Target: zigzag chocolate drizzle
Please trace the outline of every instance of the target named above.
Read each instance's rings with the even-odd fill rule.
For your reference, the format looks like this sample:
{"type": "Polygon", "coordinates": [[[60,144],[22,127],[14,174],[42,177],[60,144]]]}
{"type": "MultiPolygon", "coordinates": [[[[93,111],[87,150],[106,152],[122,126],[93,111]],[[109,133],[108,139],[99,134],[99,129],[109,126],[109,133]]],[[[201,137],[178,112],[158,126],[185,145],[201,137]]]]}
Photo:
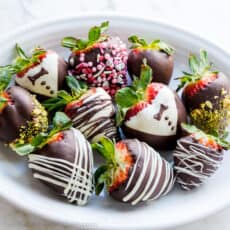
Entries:
{"type": "Polygon", "coordinates": [[[189,190],[199,186],[216,171],[219,167],[223,158],[223,153],[219,151],[208,148],[200,144],[195,142],[191,137],[185,137],[178,140],[176,149],[173,154],[174,156],[176,176],[176,180],[184,190],[189,190]]]}

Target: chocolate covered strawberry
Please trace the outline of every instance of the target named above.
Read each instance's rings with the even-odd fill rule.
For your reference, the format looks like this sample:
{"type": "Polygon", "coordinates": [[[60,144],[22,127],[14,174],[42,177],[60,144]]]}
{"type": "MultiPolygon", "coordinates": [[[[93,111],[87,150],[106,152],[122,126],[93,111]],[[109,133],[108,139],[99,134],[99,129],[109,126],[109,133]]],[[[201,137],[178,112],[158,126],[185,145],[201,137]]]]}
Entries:
{"type": "Polygon", "coordinates": [[[95,88],[87,89],[86,84],[76,80],[73,76],[66,76],[67,84],[71,90],[71,94],[70,94],[63,90],[58,92],[58,97],[49,99],[42,104],[49,110],[47,111],[59,110],[63,110],[73,122],[73,126],[81,131],[90,142],[98,141],[101,136],[105,136],[113,139],[117,137],[117,129],[115,123],[115,109],[110,96],[103,88],[95,88]]]}
{"type": "Polygon", "coordinates": [[[143,63],[141,74],[138,78],[135,79],[132,86],[124,88],[118,91],[115,97],[115,100],[118,106],[118,111],[117,120],[118,124],[121,124],[122,130],[127,138],[137,138],[142,141],[144,141],[150,145],[158,149],[171,149],[175,144],[175,142],[180,135],[180,123],[186,121],[186,112],[184,107],[177,94],[165,85],[161,83],[151,83],[152,76],[152,72],[150,67],[144,64],[143,63]]]}
{"type": "Polygon", "coordinates": [[[101,87],[112,96],[114,96],[117,90],[122,87],[126,86],[127,82],[126,74],[127,56],[127,49],[125,44],[121,41],[119,37],[112,37],[104,33],[107,29],[109,25],[109,21],[105,21],[99,26],[95,26],[90,29],[88,33],[88,37],[86,40],[72,37],[65,37],[62,41],[62,46],[70,48],[72,52],[69,58],[69,74],[75,76],[76,79],[85,81],[89,85],[93,87],[101,87]]]}
{"type": "Polygon", "coordinates": [[[140,76],[142,61],[143,63],[143,59],[146,59],[148,64],[151,68],[153,72],[153,77],[152,82],[160,82],[165,84],[169,83],[172,75],[174,63],[173,65],[173,55],[174,51],[172,47],[160,40],[155,40],[149,43],[148,43],[142,38],[140,38],[135,35],[128,37],[129,42],[132,42],[131,51],[129,54],[127,63],[128,71],[131,77],[136,76],[140,76]]]}
{"type": "Polygon", "coordinates": [[[210,177],[214,174],[219,167],[223,159],[223,155],[224,149],[228,149],[230,146],[225,140],[215,136],[208,135],[198,129],[194,126],[186,125],[184,123],[183,128],[190,134],[182,138],[177,141],[177,145],[176,149],[173,154],[174,160],[174,167],[176,175],[176,182],[180,185],[182,189],[189,190],[193,189],[201,185],[210,177]]]}
{"type": "Polygon", "coordinates": [[[194,55],[190,55],[189,60],[189,65],[191,73],[184,72],[185,75],[179,78],[181,83],[178,87],[177,91],[183,88],[182,99],[194,125],[208,133],[212,134],[215,129],[220,135],[224,133],[227,125],[230,124],[230,80],[222,73],[215,71],[211,70],[212,66],[208,59],[206,50],[201,50],[200,53],[200,60],[194,55]]]}
{"type": "Polygon", "coordinates": [[[13,70],[12,75],[16,74],[15,80],[18,85],[29,90],[34,93],[50,97],[56,96],[58,90],[62,88],[64,81],[65,77],[67,74],[67,65],[63,58],[60,57],[55,51],[42,49],[43,48],[35,48],[32,52],[32,54],[29,58],[17,43],[16,50],[17,56],[12,65],[13,70]]]}
{"type": "Polygon", "coordinates": [[[84,137],[77,129],[71,128],[71,120],[63,113],[57,112],[53,121],[52,129],[45,133],[41,133],[35,137],[29,142],[23,145],[10,145],[19,155],[25,155],[29,154],[28,159],[28,165],[33,171],[33,176],[42,182],[58,194],[66,198],[69,202],[78,204],[79,205],[85,205],[92,194],[93,190],[93,176],[92,172],[93,168],[93,158],[91,146],[84,137]]]}
{"type": "Polygon", "coordinates": [[[8,143],[13,142],[18,142],[23,143],[38,133],[47,129],[48,124],[47,113],[41,104],[36,100],[35,96],[30,94],[27,90],[17,86],[7,87],[11,79],[11,74],[14,70],[11,65],[4,67],[0,67],[0,140],[8,143]]]}
{"type": "Polygon", "coordinates": [[[102,155],[106,161],[106,163],[98,168],[95,173],[95,184],[96,194],[99,195],[105,185],[110,196],[121,202],[128,203],[135,205],[143,201],[154,200],[167,194],[172,188],[174,183],[173,170],[169,163],[162,158],[156,151],[145,143],[141,142],[136,139],[128,139],[117,142],[119,143],[114,143],[110,140],[106,138],[102,138],[99,143],[92,144],[93,149],[102,155]]]}

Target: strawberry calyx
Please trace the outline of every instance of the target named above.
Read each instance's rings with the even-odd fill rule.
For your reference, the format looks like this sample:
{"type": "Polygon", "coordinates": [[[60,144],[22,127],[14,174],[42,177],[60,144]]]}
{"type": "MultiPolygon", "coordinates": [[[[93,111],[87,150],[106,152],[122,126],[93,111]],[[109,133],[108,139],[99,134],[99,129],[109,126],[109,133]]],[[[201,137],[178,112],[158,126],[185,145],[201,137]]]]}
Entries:
{"type": "Polygon", "coordinates": [[[48,52],[44,49],[39,47],[34,48],[31,56],[27,56],[21,47],[20,47],[17,43],[15,48],[16,50],[17,56],[14,61],[12,65],[14,68],[17,75],[17,77],[23,77],[24,75],[28,70],[41,63],[42,60],[46,57],[47,53],[48,52]]]}
{"type": "Polygon", "coordinates": [[[25,143],[21,144],[20,142],[14,142],[10,144],[10,146],[18,155],[23,156],[24,156],[36,151],[36,150],[41,149],[46,145],[54,142],[63,140],[64,136],[62,131],[66,130],[72,127],[72,122],[65,113],[61,112],[56,112],[56,113],[53,119],[52,124],[47,132],[43,132],[38,134],[29,141],[29,143],[25,143]]]}
{"type": "MultiPolygon", "coordinates": [[[[205,87],[210,81],[214,81],[217,77],[217,75],[218,71],[211,71],[212,65],[213,64],[209,62],[208,57],[207,51],[203,50],[200,50],[200,58],[198,59],[196,55],[191,54],[188,59],[189,67],[191,71],[190,73],[185,71],[183,72],[184,76],[174,79],[181,81],[176,90],[178,93],[178,91],[186,86],[192,86],[189,88],[198,88],[205,87]],[[198,84],[198,86],[195,85],[198,84]]],[[[195,92],[198,89],[194,89],[195,92]]]]}
{"type": "Polygon", "coordinates": [[[111,192],[117,188],[127,180],[129,175],[130,170],[134,164],[134,160],[127,147],[126,144],[121,141],[117,143],[115,143],[106,137],[102,137],[98,143],[93,143],[92,146],[93,150],[97,151],[101,156],[105,159],[106,163],[98,168],[94,174],[95,182],[95,191],[96,195],[100,194],[106,184],[106,186],[108,191],[111,192]]]}
{"type": "Polygon", "coordinates": [[[128,38],[128,41],[133,44],[132,45],[130,48],[133,49],[134,52],[138,52],[140,50],[144,50],[148,49],[161,51],[165,52],[169,56],[173,54],[175,51],[171,46],[164,42],[160,40],[154,40],[149,43],[148,43],[144,40],[146,39],[140,38],[136,35],[133,35],[128,38]]]}
{"type": "Polygon", "coordinates": [[[10,95],[5,91],[3,91],[0,95],[0,113],[3,111],[6,106],[10,103],[12,103],[12,101],[10,95]]]}
{"type": "Polygon", "coordinates": [[[209,84],[217,79],[218,75],[215,73],[210,73],[210,74],[200,79],[193,83],[189,83],[186,87],[185,86],[184,93],[189,96],[193,96],[195,95],[201,90],[208,86],[208,84],[209,84]]]}
{"type": "Polygon", "coordinates": [[[109,25],[109,22],[107,21],[103,22],[102,22],[100,26],[95,26],[91,28],[90,29],[88,33],[88,39],[81,39],[73,37],[66,37],[62,39],[61,44],[64,47],[69,48],[74,52],[78,52],[93,48],[96,43],[99,43],[104,41],[107,40],[108,36],[105,34],[103,33],[108,29],[109,25]]]}
{"type": "Polygon", "coordinates": [[[61,90],[57,92],[57,96],[52,98],[50,98],[44,101],[42,104],[48,111],[49,112],[53,111],[62,110],[64,107],[66,111],[68,109],[72,106],[77,105],[78,101],[81,97],[87,93],[92,93],[96,90],[92,88],[89,91],[87,85],[83,82],[79,81],[72,76],[66,76],[66,82],[71,91],[69,94],[66,90],[61,90]]]}
{"type": "MultiPolygon", "coordinates": [[[[154,99],[150,97],[155,97],[157,93],[154,88],[155,88],[153,83],[151,83],[152,77],[152,70],[146,63],[146,58],[142,61],[144,62],[141,67],[141,73],[139,78],[138,78],[134,76],[134,80],[131,86],[125,87],[117,91],[116,95],[115,96],[115,101],[118,107],[118,111],[116,115],[116,121],[118,126],[120,125],[125,118],[126,114],[126,113],[130,108],[134,109],[130,112],[130,114],[134,113],[135,114],[134,110],[138,111],[140,109],[136,108],[134,108],[136,106],[140,108],[144,106],[146,102],[149,103],[154,99]]],[[[126,116],[130,117],[129,115],[126,116]]]]}
{"type": "Polygon", "coordinates": [[[185,124],[184,123],[181,125],[184,130],[189,133],[192,138],[202,145],[208,148],[221,151],[223,149],[228,150],[226,149],[230,149],[230,144],[226,139],[228,135],[228,133],[226,133],[223,137],[219,137],[217,133],[213,133],[212,135],[204,133],[204,132],[193,125],[185,124]]]}

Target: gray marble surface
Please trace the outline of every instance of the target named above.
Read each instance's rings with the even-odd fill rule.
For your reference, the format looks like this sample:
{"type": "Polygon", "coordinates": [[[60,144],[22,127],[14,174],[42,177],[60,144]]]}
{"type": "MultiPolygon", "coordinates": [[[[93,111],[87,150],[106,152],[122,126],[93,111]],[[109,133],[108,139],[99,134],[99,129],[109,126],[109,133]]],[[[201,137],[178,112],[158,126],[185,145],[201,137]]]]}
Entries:
{"type": "MultiPolygon", "coordinates": [[[[95,11],[99,12],[110,11],[124,14],[145,15],[154,18],[186,28],[211,40],[217,43],[226,50],[230,51],[230,46],[229,42],[230,36],[229,24],[230,18],[229,10],[230,4],[229,0],[215,0],[211,1],[205,0],[194,0],[190,1],[184,0],[142,0],[140,1],[134,0],[71,0],[61,1],[57,0],[53,1],[41,0],[0,0],[0,13],[1,29],[0,38],[5,34],[14,30],[30,22],[42,19],[47,19],[51,17],[63,17],[66,15],[95,11]],[[57,9],[52,10],[54,4],[57,9]]],[[[58,225],[39,218],[31,214],[19,210],[12,205],[0,198],[0,230],[35,230],[39,229],[48,230],[60,230],[64,229],[71,230],[76,228],[58,225]]],[[[224,230],[230,230],[229,220],[230,216],[230,207],[216,214],[201,220],[173,229],[182,230],[202,230],[206,229],[211,230],[219,229],[224,230]]]]}

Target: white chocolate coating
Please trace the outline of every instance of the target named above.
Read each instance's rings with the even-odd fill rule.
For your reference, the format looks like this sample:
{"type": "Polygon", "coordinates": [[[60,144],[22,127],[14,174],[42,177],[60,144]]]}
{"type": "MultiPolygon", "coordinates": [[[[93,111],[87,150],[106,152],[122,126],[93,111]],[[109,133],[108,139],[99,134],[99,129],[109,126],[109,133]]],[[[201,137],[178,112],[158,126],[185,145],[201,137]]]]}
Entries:
{"type": "Polygon", "coordinates": [[[46,55],[47,56],[42,59],[41,63],[29,69],[22,77],[16,76],[15,80],[17,84],[35,93],[37,93],[45,96],[52,97],[56,96],[58,89],[58,57],[57,53],[49,51],[48,51],[46,55]],[[37,79],[33,78],[33,76],[38,75],[40,75],[41,72],[42,74],[37,79]],[[35,79],[31,81],[30,79],[35,79]]]}
{"type": "Polygon", "coordinates": [[[165,136],[171,136],[176,134],[177,130],[178,112],[176,104],[175,97],[172,91],[168,87],[164,86],[158,93],[152,103],[125,122],[125,126],[146,133],[154,135],[165,136]],[[158,119],[154,118],[159,115],[158,119]]]}

